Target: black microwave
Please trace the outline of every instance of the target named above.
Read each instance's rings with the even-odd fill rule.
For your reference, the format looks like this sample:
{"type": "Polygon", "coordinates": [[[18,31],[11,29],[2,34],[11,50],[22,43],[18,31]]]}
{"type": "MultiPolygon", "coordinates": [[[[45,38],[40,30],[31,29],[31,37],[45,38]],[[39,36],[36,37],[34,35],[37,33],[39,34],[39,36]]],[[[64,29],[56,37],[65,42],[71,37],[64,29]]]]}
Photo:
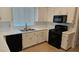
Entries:
{"type": "Polygon", "coordinates": [[[54,15],[53,20],[54,23],[66,23],[67,21],[67,15],[54,15]]]}

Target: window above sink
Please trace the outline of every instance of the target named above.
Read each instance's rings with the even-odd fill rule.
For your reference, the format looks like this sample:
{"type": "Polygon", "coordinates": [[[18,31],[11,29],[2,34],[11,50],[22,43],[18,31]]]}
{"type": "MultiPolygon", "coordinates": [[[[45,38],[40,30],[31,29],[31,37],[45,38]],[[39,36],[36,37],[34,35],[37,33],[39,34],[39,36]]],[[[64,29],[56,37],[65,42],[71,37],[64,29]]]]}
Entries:
{"type": "Polygon", "coordinates": [[[12,7],[13,20],[13,25],[16,26],[25,26],[26,22],[27,24],[27,26],[32,26],[33,25],[35,20],[36,12],[35,13],[36,8],[32,7],[14,7],[13,9],[12,7]]]}

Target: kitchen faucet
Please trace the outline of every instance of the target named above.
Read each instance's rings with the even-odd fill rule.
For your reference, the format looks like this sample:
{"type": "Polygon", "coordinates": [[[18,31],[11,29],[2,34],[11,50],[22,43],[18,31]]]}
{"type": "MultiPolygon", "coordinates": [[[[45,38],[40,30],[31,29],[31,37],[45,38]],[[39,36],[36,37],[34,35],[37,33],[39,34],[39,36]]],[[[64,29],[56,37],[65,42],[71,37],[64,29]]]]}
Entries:
{"type": "Polygon", "coordinates": [[[27,24],[26,22],[24,30],[27,30],[27,24]]]}

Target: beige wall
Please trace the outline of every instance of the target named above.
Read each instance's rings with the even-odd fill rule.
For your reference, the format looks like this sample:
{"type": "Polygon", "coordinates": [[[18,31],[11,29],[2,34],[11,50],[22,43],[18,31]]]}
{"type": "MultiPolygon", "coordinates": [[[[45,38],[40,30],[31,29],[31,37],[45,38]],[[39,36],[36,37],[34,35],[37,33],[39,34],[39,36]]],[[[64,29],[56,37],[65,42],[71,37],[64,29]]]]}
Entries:
{"type": "Polygon", "coordinates": [[[11,7],[0,7],[0,14],[1,20],[7,21],[11,21],[12,17],[11,12],[11,7]]]}

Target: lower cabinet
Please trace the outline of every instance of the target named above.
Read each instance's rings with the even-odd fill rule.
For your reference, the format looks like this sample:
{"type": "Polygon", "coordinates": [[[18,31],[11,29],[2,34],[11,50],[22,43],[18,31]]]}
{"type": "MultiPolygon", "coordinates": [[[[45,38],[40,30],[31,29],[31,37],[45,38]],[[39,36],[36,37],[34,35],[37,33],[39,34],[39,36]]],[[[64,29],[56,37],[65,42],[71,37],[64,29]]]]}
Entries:
{"type": "Polygon", "coordinates": [[[23,49],[31,46],[42,42],[47,41],[48,37],[48,31],[46,30],[37,30],[39,31],[30,32],[26,33],[28,32],[22,34],[22,39],[23,37],[22,41],[23,45],[23,49]]]}
{"type": "Polygon", "coordinates": [[[45,31],[47,30],[39,30],[41,31],[36,31],[35,34],[35,38],[37,42],[35,43],[40,43],[46,41],[45,36],[47,35],[43,33],[47,32],[45,31]]]}
{"type": "Polygon", "coordinates": [[[44,30],[43,33],[43,39],[46,41],[48,41],[48,34],[49,30],[44,30]]]}
{"type": "Polygon", "coordinates": [[[42,31],[38,31],[37,34],[38,38],[37,36],[37,42],[40,43],[48,40],[48,30],[40,30],[42,31]]]}
{"type": "Polygon", "coordinates": [[[36,43],[36,40],[34,38],[34,32],[30,32],[28,33],[23,33],[22,35],[23,41],[22,39],[23,47],[24,48],[25,48],[30,46],[36,43]]]}
{"type": "Polygon", "coordinates": [[[71,32],[73,33],[67,33],[69,34],[63,33],[62,37],[61,48],[65,49],[66,50],[67,50],[72,47],[72,43],[74,36],[75,32],[71,32]]]}

